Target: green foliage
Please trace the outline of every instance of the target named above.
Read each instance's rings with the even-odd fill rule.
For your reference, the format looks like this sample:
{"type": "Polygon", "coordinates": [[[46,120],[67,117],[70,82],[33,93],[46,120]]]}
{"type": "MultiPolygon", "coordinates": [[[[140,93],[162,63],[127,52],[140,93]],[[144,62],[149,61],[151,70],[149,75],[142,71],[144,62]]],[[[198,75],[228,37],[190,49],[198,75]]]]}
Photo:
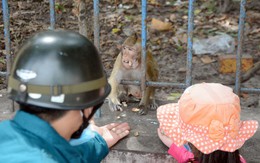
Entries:
{"type": "Polygon", "coordinates": [[[131,22],[135,19],[134,18],[132,15],[125,15],[125,20],[131,22]]]}
{"type": "Polygon", "coordinates": [[[182,46],[178,46],[177,44],[176,48],[179,53],[183,52],[183,50],[184,50],[182,46]]]}
{"type": "Polygon", "coordinates": [[[206,10],[208,13],[209,14],[215,13],[217,10],[217,2],[214,0],[209,0],[205,2],[204,2],[201,7],[202,10],[206,10]]]}
{"type": "Polygon", "coordinates": [[[0,57],[0,63],[5,64],[5,60],[4,57],[0,57]]]}
{"type": "Polygon", "coordinates": [[[62,5],[64,4],[56,3],[55,4],[55,9],[56,13],[60,14],[64,12],[66,12],[66,10],[64,6],[62,5]]]}

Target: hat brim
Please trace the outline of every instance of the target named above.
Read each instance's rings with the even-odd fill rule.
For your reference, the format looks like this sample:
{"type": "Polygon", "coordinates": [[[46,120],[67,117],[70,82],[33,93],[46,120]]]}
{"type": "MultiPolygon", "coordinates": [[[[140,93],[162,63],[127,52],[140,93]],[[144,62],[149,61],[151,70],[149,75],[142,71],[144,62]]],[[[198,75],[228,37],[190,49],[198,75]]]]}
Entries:
{"type": "Polygon", "coordinates": [[[183,145],[187,142],[191,143],[199,150],[204,154],[208,154],[214,151],[219,150],[225,151],[232,152],[240,148],[245,142],[247,140],[254,135],[257,130],[258,126],[258,121],[240,121],[240,127],[237,136],[234,138],[229,135],[230,134],[226,134],[222,140],[216,141],[210,139],[209,134],[209,128],[204,126],[196,126],[185,124],[181,119],[179,113],[179,107],[178,103],[172,103],[161,106],[157,110],[157,117],[160,124],[160,130],[167,136],[172,139],[173,143],[179,146],[183,145]]]}

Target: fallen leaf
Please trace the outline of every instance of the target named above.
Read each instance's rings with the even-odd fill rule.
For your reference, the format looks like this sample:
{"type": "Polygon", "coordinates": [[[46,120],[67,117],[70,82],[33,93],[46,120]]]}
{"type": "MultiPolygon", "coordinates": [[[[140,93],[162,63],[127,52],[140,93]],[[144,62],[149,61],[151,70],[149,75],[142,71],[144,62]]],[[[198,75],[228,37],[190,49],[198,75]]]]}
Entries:
{"type": "Polygon", "coordinates": [[[202,12],[201,11],[200,9],[196,9],[194,12],[194,15],[197,15],[202,12]]]}
{"type": "Polygon", "coordinates": [[[115,34],[121,31],[119,28],[113,28],[112,31],[113,34],[115,34]]]}
{"type": "Polygon", "coordinates": [[[177,36],[179,38],[179,42],[180,41],[183,43],[187,43],[187,39],[188,37],[186,33],[183,33],[177,36]]]}
{"type": "Polygon", "coordinates": [[[255,34],[259,34],[260,32],[260,28],[256,28],[258,29],[255,29],[249,32],[249,34],[252,34],[250,35],[255,34]]]}
{"type": "Polygon", "coordinates": [[[178,69],[178,72],[182,73],[186,72],[186,67],[182,67],[178,69]]]}
{"type": "Polygon", "coordinates": [[[176,14],[171,14],[170,17],[170,21],[175,22],[176,22],[178,18],[176,14]]]}
{"type": "Polygon", "coordinates": [[[151,22],[151,28],[161,31],[164,31],[172,29],[172,24],[167,22],[163,22],[157,19],[153,18],[151,22]]]}
{"type": "Polygon", "coordinates": [[[217,60],[210,58],[212,57],[207,56],[203,56],[202,58],[201,56],[201,61],[206,64],[212,63],[216,61],[217,60]]]}
{"type": "Polygon", "coordinates": [[[197,56],[193,56],[192,63],[200,63],[200,61],[198,57],[197,56]]]}

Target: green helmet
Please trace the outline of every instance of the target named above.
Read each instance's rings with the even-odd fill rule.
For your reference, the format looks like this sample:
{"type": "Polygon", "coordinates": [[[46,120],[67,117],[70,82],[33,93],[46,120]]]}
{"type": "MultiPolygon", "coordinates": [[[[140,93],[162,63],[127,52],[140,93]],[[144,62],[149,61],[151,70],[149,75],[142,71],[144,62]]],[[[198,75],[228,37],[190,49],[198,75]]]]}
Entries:
{"type": "Polygon", "coordinates": [[[100,57],[94,45],[85,37],[75,32],[67,31],[45,31],[37,34],[28,40],[19,50],[14,62],[8,82],[8,89],[10,96],[10,98],[19,103],[38,106],[46,108],[67,110],[82,109],[97,105],[103,102],[110,92],[111,89],[104,72],[100,57]]]}

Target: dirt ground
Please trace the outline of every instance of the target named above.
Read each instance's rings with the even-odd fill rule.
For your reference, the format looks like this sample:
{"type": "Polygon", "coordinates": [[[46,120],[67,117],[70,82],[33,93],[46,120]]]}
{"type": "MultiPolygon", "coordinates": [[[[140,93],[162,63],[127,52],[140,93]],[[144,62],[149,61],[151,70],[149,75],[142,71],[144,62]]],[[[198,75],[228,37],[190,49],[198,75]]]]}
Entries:
{"type": "MultiPolygon", "coordinates": [[[[185,83],[186,71],[187,41],[187,22],[188,2],[184,0],[182,6],[176,6],[172,3],[164,4],[155,4],[148,0],[147,18],[148,32],[148,46],[151,50],[159,66],[159,81],[166,82],[185,83]],[[153,18],[171,23],[172,29],[164,31],[156,30],[151,27],[151,21],[153,18]]],[[[109,76],[110,75],[116,57],[120,50],[120,46],[130,33],[134,31],[140,34],[141,28],[141,13],[140,4],[132,3],[128,1],[116,4],[109,1],[100,2],[100,51],[105,68],[109,76]]],[[[49,25],[49,6],[48,1],[36,0],[18,1],[20,0],[9,0],[10,14],[10,19],[11,45],[12,56],[15,56],[15,52],[25,39],[29,37],[36,32],[48,29],[49,25]]],[[[205,5],[205,1],[202,0],[195,3],[194,34],[194,38],[206,38],[217,34],[219,31],[231,35],[237,42],[237,33],[239,14],[238,9],[225,14],[216,13],[217,11],[205,5]]],[[[208,54],[204,55],[194,55],[193,60],[192,83],[205,82],[219,82],[224,84],[229,83],[235,80],[235,74],[222,74],[217,70],[219,69],[218,54],[213,55],[208,54]]],[[[245,28],[245,35],[243,49],[243,54],[248,54],[252,56],[255,62],[259,61],[260,51],[260,35],[252,31],[260,30],[260,17],[257,11],[249,8],[247,11],[247,22],[245,28]]],[[[74,1],[56,1],[58,7],[56,9],[56,29],[67,29],[77,31],[79,30],[77,17],[72,11],[76,9],[74,1]]],[[[171,100],[177,98],[179,90],[168,88],[158,88],[156,95],[157,99],[164,100],[171,100]]],[[[246,108],[259,107],[259,99],[258,95],[250,94],[242,94],[242,105],[246,108]]],[[[247,81],[240,86],[248,88],[260,88],[260,73],[259,70],[247,81]]],[[[2,32],[0,35],[0,70],[5,71],[4,54],[4,38],[2,32]]],[[[0,12],[1,21],[0,30],[3,31],[2,13],[2,9],[0,12]]],[[[166,1],[170,3],[175,1],[166,1]]],[[[6,79],[2,78],[2,82],[6,79]]],[[[5,86],[1,85],[2,89],[5,86]]]]}

